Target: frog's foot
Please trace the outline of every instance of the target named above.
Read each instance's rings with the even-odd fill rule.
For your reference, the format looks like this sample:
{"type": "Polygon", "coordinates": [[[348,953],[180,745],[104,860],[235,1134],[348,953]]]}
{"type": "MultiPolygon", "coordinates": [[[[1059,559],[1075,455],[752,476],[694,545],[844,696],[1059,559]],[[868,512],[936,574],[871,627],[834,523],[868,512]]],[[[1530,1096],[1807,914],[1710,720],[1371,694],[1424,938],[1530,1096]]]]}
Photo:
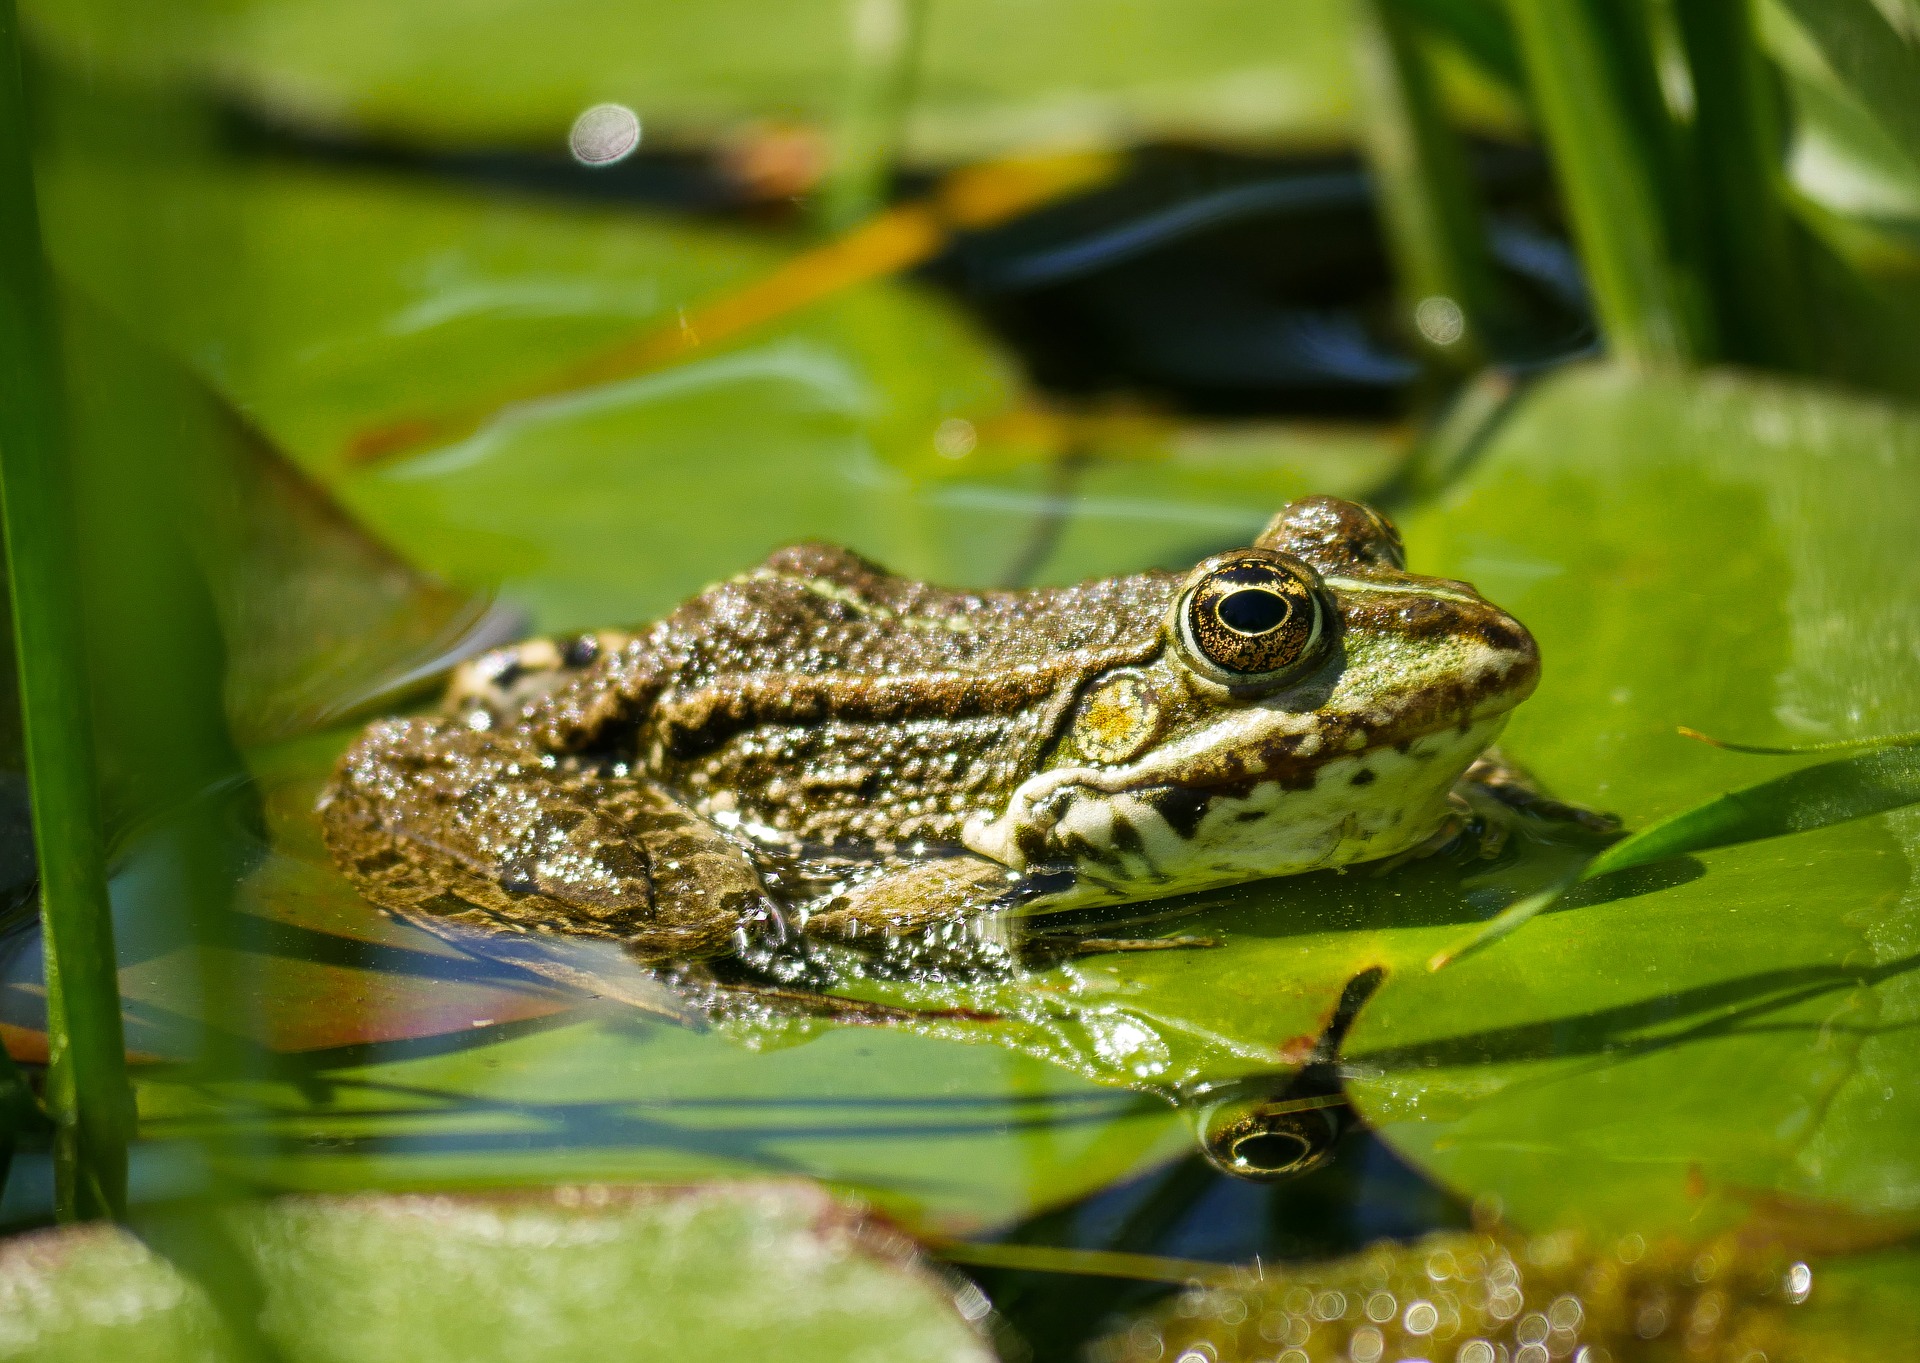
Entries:
{"type": "Polygon", "coordinates": [[[1474,761],[1462,777],[1458,788],[1476,812],[1491,804],[1541,824],[1556,825],[1585,834],[1606,837],[1618,833],[1622,824],[1617,816],[1561,801],[1547,794],[1529,773],[1509,760],[1496,748],[1490,748],[1474,761]]]}
{"type": "Polygon", "coordinates": [[[371,902],[416,921],[443,920],[496,931],[612,939],[641,961],[705,958],[731,951],[738,928],[772,912],[754,867],[722,834],[656,787],[570,768],[516,739],[445,720],[417,719],[375,724],[342,759],[321,804],[326,843],[337,865],[371,902]]]}
{"type": "Polygon", "coordinates": [[[1509,829],[1503,819],[1485,817],[1466,797],[1455,791],[1449,795],[1449,810],[1439,826],[1422,841],[1409,848],[1370,864],[1367,871],[1374,876],[1384,876],[1412,862],[1433,858],[1457,860],[1494,859],[1505,848],[1509,829]]]}

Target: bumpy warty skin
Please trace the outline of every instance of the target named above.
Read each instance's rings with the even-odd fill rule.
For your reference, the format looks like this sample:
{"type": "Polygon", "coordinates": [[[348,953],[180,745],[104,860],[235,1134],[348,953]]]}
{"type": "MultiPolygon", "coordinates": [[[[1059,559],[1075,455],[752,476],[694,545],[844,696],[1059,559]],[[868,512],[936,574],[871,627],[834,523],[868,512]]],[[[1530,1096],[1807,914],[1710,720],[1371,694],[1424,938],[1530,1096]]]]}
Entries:
{"type": "Polygon", "coordinates": [[[1161,620],[1181,583],[1177,574],[1152,573],[1033,591],[963,592],[896,577],[849,552],[820,544],[781,550],[757,570],[705,592],[535,706],[527,724],[542,746],[558,751],[605,749],[622,753],[705,812],[731,812],[743,822],[812,841],[871,840],[956,842],[967,814],[1000,807],[1018,781],[1036,767],[1084,679],[1159,652],[1161,620]]]}
{"type": "Polygon", "coordinates": [[[885,905],[888,932],[983,910],[1007,887],[1048,878],[1051,907],[1119,901],[1393,855],[1422,844],[1446,818],[1450,787],[1534,685],[1539,659],[1525,629],[1463,584],[1407,574],[1392,527],[1353,503],[1313,497],[1287,507],[1250,548],[1208,558],[1189,573],[1155,571],[1027,591],[955,591],[895,576],[843,548],[801,544],[695,596],[649,627],[528,643],[469,666],[455,683],[451,719],[386,721],[345,755],[322,810],[334,858],[376,904],[416,917],[452,917],[490,927],[622,937],[650,956],[724,954],[746,924],[810,919],[858,934],[865,905],[885,905]],[[1319,611],[1297,665],[1248,681],[1196,656],[1178,628],[1179,615],[1221,568],[1250,561],[1292,583],[1293,602],[1319,611]],[[902,867],[930,855],[969,858],[974,868],[948,875],[902,867]]]}

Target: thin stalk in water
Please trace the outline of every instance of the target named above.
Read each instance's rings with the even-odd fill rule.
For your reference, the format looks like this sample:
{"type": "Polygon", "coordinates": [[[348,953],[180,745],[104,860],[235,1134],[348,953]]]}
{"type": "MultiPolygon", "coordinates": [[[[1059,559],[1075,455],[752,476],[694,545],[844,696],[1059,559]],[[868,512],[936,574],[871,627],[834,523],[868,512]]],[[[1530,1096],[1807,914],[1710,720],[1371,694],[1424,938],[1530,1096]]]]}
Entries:
{"type": "Polygon", "coordinates": [[[1686,0],[1672,7],[1688,63],[1694,107],[1690,150],[1704,239],[1701,259],[1725,358],[1791,369],[1807,368],[1809,353],[1800,245],[1787,212],[1784,188],[1786,137],[1777,80],[1759,46],[1748,0],[1686,0]]]}
{"type": "Polygon", "coordinates": [[[832,164],[821,192],[820,221],[829,232],[843,232],[875,214],[886,202],[913,97],[930,0],[851,0],[851,62],[832,151],[832,164]]]}
{"type": "Polygon", "coordinates": [[[1673,146],[1673,128],[1660,96],[1644,10],[1606,0],[1508,0],[1530,87],[1583,258],[1601,328],[1613,353],[1632,363],[1654,366],[1708,360],[1715,354],[1712,327],[1686,242],[1689,213],[1673,146]]]}
{"type": "Polygon", "coordinates": [[[0,0],[0,507],[10,583],[47,962],[49,1055],[48,1108],[54,1126],[56,1214],[65,1220],[125,1215],[127,1150],[134,1120],[126,1069],[78,585],[78,548],[64,430],[59,343],[39,229],[14,0],[0,0]]]}
{"type": "Polygon", "coordinates": [[[1486,333],[1496,307],[1496,285],[1485,232],[1464,152],[1441,104],[1419,34],[1397,0],[1358,0],[1356,7],[1356,65],[1363,95],[1361,129],[1383,212],[1401,299],[1401,323],[1435,366],[1456,373],[1472,372],[1486,361],[1486,333]]]}

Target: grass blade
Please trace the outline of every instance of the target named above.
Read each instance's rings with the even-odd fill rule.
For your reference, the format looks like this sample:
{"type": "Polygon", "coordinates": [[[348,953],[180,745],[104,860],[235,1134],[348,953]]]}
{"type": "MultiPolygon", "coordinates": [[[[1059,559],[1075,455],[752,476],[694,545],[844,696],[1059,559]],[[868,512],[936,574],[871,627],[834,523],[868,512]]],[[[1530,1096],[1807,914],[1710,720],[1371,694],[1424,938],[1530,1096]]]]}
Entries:
{"type": "Polygon", "coordinates": [[[1407,13],[1465,54],[1482,72],[1515,91],[1523,90],[1524,82],[1520,58],[1510,24],[1498,0],[1394,0],[1407,13]]]}
{"type": "Polygon", "coordinates": [[[1711,359],[1713,344],[1702,293],[1683,250],[1687,215],[1681,204],[1670,122],[1661,99],[1643,16],[1607,0],[1508,0],[1533,99],[1543,125],[1588,274],[1598,316],[1611,350],[1630,362],[1654,366],[1711,359]]]}
{"type": "Polygon", "coordinates": [[[127,1147],[134,1118],[125,1068],[116,962],[108,897],[77,574],[78,555],[63,427],[58,343],[40,238],[14,0],[0,0],[0,498],[11,592],[47,958],[50,1116],[55,1124],[56,1209],[64,1219],[124,1215],[127,1147]]]}
{"type": "Polygon", "coordinates": [[[876,213],[886,202],[913,97],[930,0],[850,0],[851,53],[841,112],[835,132],[831,169],[821,191],[821,220],[829,232],[844,232],[876,213]]]}
{"type": "Polygon", "coordinates": [[[1677,732],[1681,735],[1723,750],[1756,755],[1796,756],[1838,752],[1855,752],[1907,745],[1920,745],[1920,732],[1885,736],[1850,739],[1795,746],[1768,746],[1736,743],[1714,737],[1686,726],[1679,726],[1677,732]]]}
{"type": "Polygon", "coordinates": [[[1806,368],[1808,347],[1802,264],[1783,192],[1786,137],[1773,74],[1760,50],[1747,0],[1690,0],[1672,7],[1691,75],[1694,109],[1691,152],[1701,213],[1702,273],[1711,292],[1717,332],[1725,358],[1792,369],[1806,368]]]}
{"type": "Polygon", "coordinates": [[[1920,160],[1920,47],[1891,24],[1881,6],[1870,0],[1782,0],[1782,5],[1819,52],[1833,72],[1897,145],[1920,160]]]}
{"type": "Polygon", "coordinates": [[[1356,64],[1362,90],[1362,131],[1381,202],[1401,298],[1401,324],[1432,362],[1457,373],[1472,372],[1484,362],[1484,337],[1495,306],[1494,277],[1483,226],[1462,149],[1441,105],[1418,33],[1396,0],[1358,0],[1356,7],[1356,64]]]}
{"type": "Polygon", "coordinates": [[[1433,957],[1428,966],[1434,971],[1497,942],[1549,908],[1578,883],[1669,858],[1818,829],[1920,803],[1920,744],[1908,740],[1806,768],[1718,797],[1657,822],[1601,852],[1577,874],[1513,903],[1467,938],[1433,957]]]}

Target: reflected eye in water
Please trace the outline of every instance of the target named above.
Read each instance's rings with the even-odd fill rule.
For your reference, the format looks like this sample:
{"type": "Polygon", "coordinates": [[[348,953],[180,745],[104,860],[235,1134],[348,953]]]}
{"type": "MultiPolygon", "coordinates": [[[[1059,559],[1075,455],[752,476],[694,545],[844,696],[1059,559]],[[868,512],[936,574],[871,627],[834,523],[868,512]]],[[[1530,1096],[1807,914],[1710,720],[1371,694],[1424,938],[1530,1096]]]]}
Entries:
{"type": "Polygon", "coordinates": [[[1254,550],[1216,557],[1199,566],[1179,608],[1179,638],[1184,653],[1197,670],[1232,685],[1275,683],[1306,669],[1319,659],[1328,640],[1327,611],[1317,574],[1304,562],[1271,551],[1254,550]]]}
{"type": "Polygon", "coordinates": [[[1323,1166],[1332,1156],[1343,1129],[1343,1105],[1337,1103],[1305,1107],[1296,1101],[1225,1102],[1204,1111],[1200,1117],[1200,1145],[1208,1162],[1225,1173],[1245,1179],[1267,1181],[1291,1178],[1323,1166]]]}

